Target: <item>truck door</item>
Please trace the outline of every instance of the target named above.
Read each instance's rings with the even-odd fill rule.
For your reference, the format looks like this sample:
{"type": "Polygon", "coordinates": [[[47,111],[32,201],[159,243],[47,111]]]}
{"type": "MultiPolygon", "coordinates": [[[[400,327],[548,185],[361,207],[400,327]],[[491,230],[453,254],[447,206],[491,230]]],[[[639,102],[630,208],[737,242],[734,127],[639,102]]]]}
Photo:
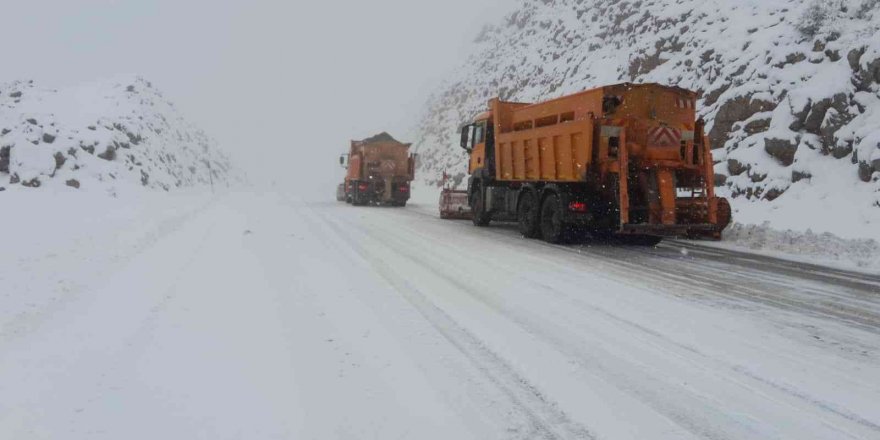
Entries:
{"type": "Polygon", "coordinates": [[[463,127],[463,141],[467,135],[466,146],[470,151],[469,172],[471,175],[477,170],[483,169],[490,173],[494,166],[494,148],[493,150],[490,134],[491,128],[485,119],[463,127]]]}
{"type": "Polygon", "coordinates": [[[489,176],[495,176],[496,153],[494,139],[494,125],[491,120],[483,121],[484,131],[484,148],[486,152],[486,168],[489,176]]]}
{"type": "Polygon", "coordinates": [[[468,170],[469,174],[473,174],[477,170],[484,168],[486,155],[484,144],[479,138],[482,132],[478,127],[478,123],[473,123],[462,127],[462,142],[461,146],[469,152],[469,166],[468,170]]]}

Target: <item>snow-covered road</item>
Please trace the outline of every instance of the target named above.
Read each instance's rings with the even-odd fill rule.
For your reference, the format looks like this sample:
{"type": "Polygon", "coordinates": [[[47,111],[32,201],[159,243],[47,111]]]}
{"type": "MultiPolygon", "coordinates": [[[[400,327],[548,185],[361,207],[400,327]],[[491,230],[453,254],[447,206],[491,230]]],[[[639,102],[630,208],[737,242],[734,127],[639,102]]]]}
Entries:
{"type": "Polygon", "coordinates": [[[209,439],[533,439],[879,439],[880,431],[880,278],[676,242],[651,249],[606,244],[555,246],[521,238],[511,226],[474,227],[468,222],[438,220],[428,205],[400,209],[355,207],[270,194],[241,194],[222,197],[173,216],[176,222],[144,232],[151,237],[90,278],[59,288],[50,274],[62,278],[81,261],[53,248],[60,257],[19,259],[15,270],[0,271],[5,283],[33,296],[32,304],[14,300],[14,292],[0,296],[8,310],[0,316],[0,438],[209,439]],[[36,273],[54,281],[39,284],[36,273]]]}

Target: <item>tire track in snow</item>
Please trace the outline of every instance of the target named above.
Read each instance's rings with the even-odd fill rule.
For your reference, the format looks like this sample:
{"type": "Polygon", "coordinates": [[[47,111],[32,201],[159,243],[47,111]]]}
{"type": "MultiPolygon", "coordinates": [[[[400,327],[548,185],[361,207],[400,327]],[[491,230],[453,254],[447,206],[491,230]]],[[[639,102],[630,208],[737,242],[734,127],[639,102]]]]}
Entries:
{"type": "MultiPolygon", "coordinates": [[[[606,310],[597,308],[551,286],[531,280],[527,281],[555,294],[568,297],[571,301],[614,320],[642,331],[665,344],[671,344],[685,351],[699,356],[706,361],[711,362],[715,367],[740,374],[821,409],[880,433],[880,425],[857,414],[810,395],[792,386],[778,382],[758,374],[751,369],[741,364],[726,363],[710,357],[693,346],[681,344],[636,323],[612,314],[606,310]]],[[[550,249],[561,250],[581,258],[597,258],[594,252],[580,252],[579,246],[564,246],[554,245],[534,240],[513,239],[505,232],[507,228],[496,228],[490,231],[504,236],[506,242],[526,248],[532,243],[550,249]]],[[[681,264],[679,252],[672,247],[683,244],[691,249],[714,251],[717,249],[673,240],[668,249],[637,248],[631,253],[638,253],[641,260],[646,258],[643,254],[648,253],[651,259],[661,258],[665,260],[679,259],[674,264],[681,264]]],[[[791,266],[782,273],[796,275],[806,271],[825,271],[825,267],[807,264],[804,270],[795,266],[800,263],[722,249],[720,254],[730,254],[770,261],[785,266],[791,266]]],[[[667,267],[665,272],[660,268],[654,270],[659,287],[672,281],[676,284],[675,289],[669,290],[698,291],[690,278],[677,276],[667,267]]],[[[855,281],[851,283],[842,283],[842,285],[870,289],[875,282],[880,282],[880,277],[831,268],[826,269],[839,276],[854,275],[855,281]]],[[[617,261],[626,265],[630,274],[642,274],[649,265],[637,262],[617,261]]],[[[838,295],[831,291],[820,291],[821,294],[852,301],[851,309],[856,309],[863,301],[842,294],[838,295]]],[[[877,315],[865,312],[864,316],[869,316],[867,330],[860,321],[856,327],[876,333],[877,327],[869,324],[877,322],[877,315]]],[[[697,285],[717,287],[721,282],[712,282],[710,277],[702,275],[697,285]]],[[[741,288],[753,292],[757,291],[732,282],[725,285],[734,288],[741,288]]],[[[628,250],[624,247],[602,246],[606,250],[628,250]]],[[[768,270],[764,267],[748,265],[748,269],[768,270]]],[[[614,270],[612,265],[604,265],[602,270],[614,270]]],[[[876,293],[870,291],[866,294],[880,298],[876,293]]],[[[607,258],[617,260],[622,258],[615,255],[607,258]]],[[[492,261],[487,259],[486,264],[493,265],[492,261]]],[[[830,314],[823,314],[819,316],[828,318],[830,314]]],[[[820,277],[819,279],[831,284],[828,280],[820,277]]],[[[732,265],[723,260],[724,266],[732,265]]],[[[747,277],[738,273],[737,277],[747,277]]],[[[636,282],[629,285],[640,286],[636,282]]],[[[732,295],[726,296],[730,298],[738,298],[732,295]]],[[[832,320],[838,316],[831,314],[832,320]]],[[[835,286],[838,279],[834,277],[835,286]]],[[[496,269],[504,269],[496,265],[496,269]]],[[[806,303],[798,302],[800,306],[806,303]]],[[[773,303],[777,306],[781,303],[773,303]]]]}
{"type": "MultiPolygon", "coordinates": [[[[645,255],[639,255],[632,259],[619,256],[607,257],[613,264],[607,264],[606,269],[613,272],[626,273],[651,280],[669,291],[691,292],[705,297],[706,285],[712,295],[736,301],[745,300],[788,313],[800,313],[841,323],[880,335],[880,317],[874,310],[866,309],[861,300],[839,295],[836,291],[797,286],[799,280],[773,274],[774,280],[751,271],[742,273],[742,268],[731,264],[719,265],[710,270],[696,270],[697,268],[708,269],[708,265],[698,259],[669,262],[672,256],[663,256],[661,260],[656,256],[647,259],[645,255]],[[703,287],[695,288],[700,283],[703,287]]],[[[582,257],[586,255],[578,249],[564,246],[560,250],[582,257]]],[[[557,247],[543,242],[536,242],[537,246],[557,247]]],[[[602,256],[590,253],[589,257],[598,258],[602,256]]]]}
{"type": "MultiPolygon", "coordinates": [[[[488,232],[498,234],[503,243],[512,245],[524,250],[522,254],[528,256],[535,245],[559,253],[559,257],[572,263],[586,260],[590,261],[589,267],[595,276],[636,287],[664,291],[678,298],[708,300],[710,307],[719,304],[710,300],[715,296],[728,298],[735,307],[741,296],[726,294],[729,290],[743,289],[754,291],[753,287],[741,287],[753,278],[750,273],[739,273],[728,264],[719,265],[692,258],[683,259],[680,252],[638,247],[634,249],[620,246],[601,245],[584,249],[580,247],[552,245],[540,241],[523,239],[516,233],[510,234],[510,228],[489,228],[488,232]],[[721,271],[732,275],[735,279],[730,281],[718,280],[706,274],[716,275],[721,271]],[[652,263],[659,258],[674,266],[652,267],[652,263]],[[698,266],[702,271],[696,280],[690,277],[690,272],[697,272],[698,266]],[[676,269],[688,271],[686,275],[676,275],[676,269]],[[604,255],[601,251],[611,251],[614,255],[604,255]]],[[[867,328],[861,324],[844,321],[847,326],[873,333],[880,331],[880,295],[872,291],[835,295],[833,289],[837,286],[827,283],[827,289],[820,291],[821,295],[842,296],[850,310],[864,309],[864,315],[869,317],[867,328]],[[855,295],[866,295],[877,300],[867,302],[853,297],[855,295]]],[[[771,305],[774,315],[764,315],[774,319],[779,313],[809,315],[820,318],[830,318],[830,322],[837,324],[842,321],[832,314],[814,314],[780,307],[779,303],[765,304],[753,300],[756,304],[771,305]]],[[[790,294],[797,280],[786,278],[769,287],[786,286],[790,294]]],[[[565,278],[573,282],[580,280],[581,273],[576,271],[576,266],[566,271],[565,278]]],[[[461,225],[465,232],[482,234],[486,229],[476,230],[468,225],[461,225]]],[[[400,225],[417,234],[427,235],[423,229],[400,225]]],[[[812,298],[817,304],[838,307],[818,298],[812,298]]],[[[865,356],[872,356],[866,352],[859,352],[858,357],[865,361],[865,356]]],[[[878,348],[873,345],[863,348],[873,352],[878,348]]],[[[490,259],[485,264],[493,264],[490,259]]],[[[537,263],[541,259],[533,259],[537,263]]],[[[781,294],[786,291],[777,290],[781,294]]]]}
{"type": "Polygon", "coordinates": [[[349,238],[344,242],[370,265],[437,330],[439,334],[461,353],[492,383],[506,394],[513,406],[528,418],[532,431],[522,438],[565,439],[595,439],[588,429],[572,421],[555,403],[550,401],[526,379],[515,372],[511,366],[488,347],[478,338],[460,325],[444,311],[431,302],[423,292],[398,273],[388,264],[371,257],[369,253],[351,233],[326,216],[312,209],[311,212],[323,220],[319,226],[310,220],[316,228],[323,227],[330,227],[337,236],[349,238]]]}
{"type": "MultiPolygon", "coordinates": [[[[801,282],[801,291],[791,288],[799,276],[809,272],[790,268],[779,270],[779,265],[797,264],[770,257],[709,248],[723,253],[724,258],[707,261],[695,256],[684,257],[669,244],[662,244],[660,248],[636,248],[601,244],[594,246],[549,244],[539,240],[524,240],[510,227],[487,227],[473,230],[482,234],[489,233],[503,238],[505,242],[525,248],[539,246],[574,255],[581,259],[589,259],[602,267],[604,272],[626,276],[609,278],[624,281],[633,286],[661,286],[672,293],[689,292],[705,298],[707,289],[715,296],[732,300],[734,304],[744,300],[786,312],[799,312],[844,323],[880,335],[880,291],[875,286],[880,284],[880,277],[813,265],[808,265],[813,286],[821,286],[826,288],[808,288],[801,282]],[[742,264],[743,255],[759,261],[749,264],[742,264]],[[841,287],[853,289],[848,296],[838,293],[841,287]],[[851,275],[855,280],[841,283],[840,276],[851,275]],[[822,276],[828,271],[830,278],[822,276]],[[766,293],[772,289],[775,293],[766,293]]],[[[443,222],[449,222],[419,211],[407,211],[415,215],[443,222]]]]}
{"type": "MultiPolygon", "coordinates": [[[[570,343],[547,331],[544,327],[554,325],[545,322],[539,325],[533,319],[507,309],[499,308],[496,303],[471,286],[467,285],[457,278],[434,268],[434,264],[428,262],[417,253],[404,251],[407,246],[391,246],[389,242],[396,241],[391,233],[380,237],[362,227],[362,232],[396,252],[418,264],[440,277],[460,291],[467,294],[503,316],[530,334],[546,342],[573,360],[581,368],[606,379],[611,379],[615,387],[647,404],[656,412],[700,438],[715,439],[738,438],[729,436],[723,431],[718,429],[705,421],[694,420],[693,413],[686,407],[673,408],[671,403],[662,396],[675,394],[673,389],[659,390],[649,387],[636,387],[644,380],[635,368],[629,367],[627,372],[622,372],[621,363],[611,366],[596,357],[594,353],[588,353],[574,347],[575,343],[570,343]]],[[[721,411],[716,411],[716,415],[722,416],[721,411]]],[[[336,226],[338,232],[343,229],[336,226]]]]}
{"type": "MultiPolygon", "coordinates": [[[[149,310],[137,327],[130,333],[121,337],[117,346],[106,350],[107,362],[101,365],[101,370],[94,372],[100,375],[96,378],[92,378],[95,384],[92,396],[86,399],[87,402],[96,402],[105,398],[108,390],[121,389],[125,384],[126,378],[120,377],[118,372],[122,370],[122,365],[138,357],[148,347],[161,319],[171,305],[183,295],[192,294],[192,292],[181,292],[178,285],[188,274],[191,267],[197,262],[215,231],[217,222],[212,220],[208,226],[197,233],[200,237],[191,250],[185,260],[170,273],[169,283],[164,286],[161,291],[154,294],[155,303],[149,310]]],[[[183,228],[184,224],[180,224],[177,228],[162,235],[163,237],[183,228]]]]}
{"type": "MultiPolygon", "coordinates": [[[[21,438],[22,433],[34,434],[34,429],[51,421],[70,417],[70,426],[64,428],[69,436],[95,437],[105,434],[103,425],[79,424],[79,414],[86,408],[97,408],[117,398],[121,391],[130,386],[132,366],[150,345],[163,317],[178,298],[193,292],[179,291],[178,285],[201,254],[215,232],[216,218],[193,214],[194,219],[204,224],[201,229],[187,220],[170,229],[151,246],[134,255],[115,273],[90,288],[88,297],[75,303],[64,315],[55,317],[52,326],[37,327],[27,340],[6,341],[0,354],[0,376],[29,387],[29,393],[12,393],[9,402],[0,401],[0,432],[17,432],[18,436],[2,438],[21,438]],[[124,287],[131,283],[138,284],[131,293],[124,287]],[[179,251],[174,255],[168,255],[169,247],[179,251]],[[3,409],[11,409],[10,415],[3,414],[3,409]],[[151,262],[159,264],[143,270],[151,262]],[[186,228],[195,232],[184,234],[186,228]]],[[[44,427],[47,433],[62,427],[56,424],[44,427]]],[[[0,388],[9,388],[10,383],[0,382],[0,388]]]]}
{"type": "MultiPolygon", "coordinates": [[[[10,342],[27,336],[36,331],[48,320],[65,310],[81,298],[82,294],[102,284],[107,273],[113,273],[122,269],[137,257],[159,243],[168,236],[180,230],[192,221],[202,215],[219,200],[216,196],[200,205],[169,217],[159,222],[141,236],[131,245],[122,249],[114,248],[110,254],[106,255],[103,261],[90,262],[84,269],[93,273],[93,278],[87,281],[75,285],[58,297],[59,299],[38,310],[23,312],[0,324],[0,342],[10,342]]],[[[65,270],[62,275],[68,274],[71,270],[65,270]]],[[[59,276],[56,272],[53,276],[59,276]]]]}
{"type": "MultiPolygon", "coordinates": [[[[830,413],[876,432],[880,432],[880,426],[856,414],[805,394],[797,390],[759,376],[742,366],[726,364],[719,360],[707,356],[691,347],[681,345],[641,326],[611,314],[604,310],[594,310],[659,340],[661,349],[668,348],[670,344],[703,358],[702,362],[711,364],[700,368],[709,375],[716,367],[742,377],[731,382],[735,385],[747,386],[760,394],[760,387],[755,386],[754,381],[774,389],[822,411],[830,413]]],[[[497,303],[485,297],[480,290],[465,284],[455,277],[436,269],[437,264],[426,260],[424,255],[410,251],[412,243],[407,242],[401,238],[401,234],[387,233],[380,237],[365,227],[360,227],[361,231],[396,252],[403,255],[472,296],[476,298],[491,308],[498,310],[497,303]]],[[[501,310],[499,311],[530,332],[550,342],[555,346],[568,348],[567,352],[571,353],[576,343],[564,343],[557,337],[547,333],[528,316],[517,316],[515,312],[501,310]]],[[[671,418],[698,435],[707,435],[703,426],[688,420],[687,408],[692,406],[684,406],[678,414],[672,414],[671,418]]],[[[661,398],[651,405],[660,412],[670,415],[667,406],[669,401],[663,401],[662,396],[654,395],[661,398]]],[[[638,380],[637,371],[631,371],[628,378],[619,377],[618,384],[634,382],[638,380]]],[[[536,286],[562,296],[564,292],[543,283],[536,286]]],[[[495,271],[510,269],[499,266],[488,260],[484,262],[487,266],[494,266],[495,271]]],[[[395,228],[405,228],[418,234],[424,233],[396,223],[395,228]]],[[[710,435],[710,438],[724,438],[724,433],[719,432],[710,435]]],[[[731,378],[714,374],[719,380],[730,381],[731,378]]],[[[588,353],[574,354],[582,359],[590,357],[588,353]]],[[[635,390],[641,398],[645,397],[645,390],[635,390]]],[[[451,247],[448,243],[437,242],[437,246],[451,247]]],[[[698,365],[693,359],[682,357],[686,361],[698,365]]],[[[604,373],[614,375],[610,368],[606,368],[604,373]]],[[[533,242],[517,240],[520,245],[533,242]]],[[[560,246],[546,245],[555,249],[560,246]]],[[[847,435],[844,431],[838,431],[842,435],[847,435]]],[[[591,366],[584,363],[585,368],[591,366]]],[[[534,280],[527,280],[534,284],[534,280]]]]}
{"type": "MultiPolygon", "coordinates": [[[[880,295],[880,275],[843,269],[811,263],[794,261],[761,254],[705,245],[700,242],[695,242],[678,239],[667,239],[655,248],[640,247],[630,253],[642,256],[647,253],[657,257],[672,258],[679,256],[681,247],[700,252],[701,258],[714,260],[723,264],[743,267],[763,272],[772,272],[790,277],[809,279],[865,292],[873,292],[875,297],[880,295]]],[[[424,217],[437,221],[451,223],[456,221],[442,220],[437,216],[419,209],[399,211],[400,214],[424,217]]],[[[503,223],[501,228],[495,227],[484,228],[486,230],[513,230],[514,223],[503,223]]],[[[558,248],[582,248],[580,244],[568,245],[549,245],[558,248]]],[[[623,250],[629,246],[607,246],[608,249],[623,250]]],[[[620,256],[606,255],[612,259],[620,256]]]]}
{"type": "Polygon", "coordinates": [[[700,252],[702,257],[714,259],[720,261],[735,259],[750,268],[766,270],[768,265],[772,266],[775,271],[800,278],[808,278],[820,281],[827,282],[829,278],[833,278],[835,284],[859,290],[866,290],[880,288],[880,276],[862,272],[852,271],[809,263],[790,260],[708,245],[698,242],[690,242],[676,239],[672,239],[660,244],[660,247],[684,247],[690,250],[700,252]]]}

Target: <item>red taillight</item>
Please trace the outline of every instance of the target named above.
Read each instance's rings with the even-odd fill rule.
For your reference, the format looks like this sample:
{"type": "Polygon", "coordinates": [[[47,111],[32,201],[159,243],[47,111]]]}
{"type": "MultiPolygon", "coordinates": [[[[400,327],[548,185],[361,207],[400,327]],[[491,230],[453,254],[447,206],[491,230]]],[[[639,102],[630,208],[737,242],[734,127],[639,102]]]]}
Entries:
{"type": "Polygon", "coordinates": [[[399,187],[399,192],[405,193],[409,191],[409,187],[405,185],[403,185],[399,187]]]}
{"type": "Polygon", "coordinates": [[[369,187],[370,186],[366,183],[361,183],[358,185],[358,189],[361,191],[364,191],[368,189],[369,187]]]}
{"type": "Polygon", "coordinates": [[[586,203],[578,201],[573,201],[569,203],[569,210],[575,212],[587,212],[587,207],[586,203]]]}

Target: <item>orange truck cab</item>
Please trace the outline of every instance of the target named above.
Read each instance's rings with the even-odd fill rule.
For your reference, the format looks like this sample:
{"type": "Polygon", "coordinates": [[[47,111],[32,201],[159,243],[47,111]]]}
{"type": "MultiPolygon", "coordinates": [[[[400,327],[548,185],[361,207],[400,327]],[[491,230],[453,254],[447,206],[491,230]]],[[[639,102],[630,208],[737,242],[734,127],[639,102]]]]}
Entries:
{"type": "Polygon", "coordinates": [[[712,158],[702,119],[697,119],[695,110],[696,92],[657,84],[635,84],[625,83],[597,88],[535,104],[490,100],[487,111],[461,129],[461,146],[469,152],[468,200],[473,212],[473,223],[483,227],[493,220],[518,222],[521,233],[528,237],[541,237],[550,242],[559,242],[579,231],[586,231],[596,235],[614,235],[638,243],[655,244],[665,236],[708,236],[719,238],[721,230],[730,222],[730,207],[726,200],[714,195],[712,158]]]}
{"type": "Polygon", "coordinates": [[[346,170],[346,175],[343,183],[337,193],[337,198],[355,205],[380,204],[395,206],[405,206],[410,196],[410,183],[414,177],[414,156],[409,154],[410,143],[401,143],[387,133],[383,132],[367,139],[351,142],[349,153],[340,156],[340,163],[346,170]]]}

